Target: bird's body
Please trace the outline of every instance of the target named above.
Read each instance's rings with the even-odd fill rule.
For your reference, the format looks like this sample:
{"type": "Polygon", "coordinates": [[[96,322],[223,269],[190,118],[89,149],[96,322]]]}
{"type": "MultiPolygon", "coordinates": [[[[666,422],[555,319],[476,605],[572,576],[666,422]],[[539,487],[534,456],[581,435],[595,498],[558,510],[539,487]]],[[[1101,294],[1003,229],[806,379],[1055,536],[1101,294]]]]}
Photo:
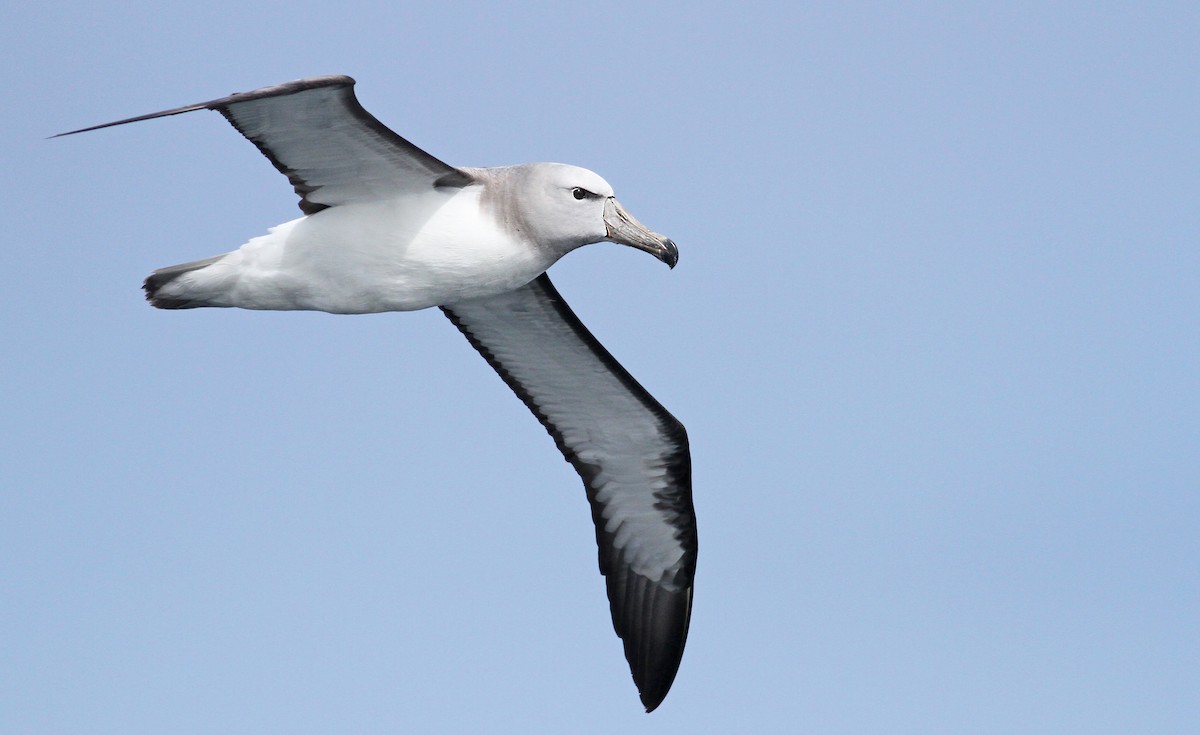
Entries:
{"type": "Polygon", "coordinates": [[[345,314],[416,310],[511,290],[531,281],[554,262],[549,254],[523,248],[510,236],[480,217],[463,217],[463,211],[479,209],[480,187],[466,187],[412,197],[347,204],[283,223],[203,268],[192,270],[166,283],[156,294],[157,299],[198,305],[270,310],[314,310],[345,314]]]}
{"type": "Polygon", "coordinates": [[[266,310],[315,310],[343,314],[415,310],[495,295],[527,284],[578,244],[571,239],[534,239],[522,222],[537,213],[537,200],[506,204],[493,192],[514,180],[539,185],[560,177],[565,183],[583,182],[609,196],[612,188],[592,171],[559,164],[544,164],[538,167],[520,166],[470,170],[474,182],[463,187],[432,187],[425,191],[386,198],[350,202],[283,223],[232,252],[203,262],[205,267],[188,270],[163,284],[152,296],[164,304],[230,307],[266,310]]]}
{"type": "Polygon", "coordinates": [[[607,181],[587,169],[550,162],[491,168],[459,168],[447,165],[387,129],[357,103],[349,76],[307,79],[85,129],[89,130],[202,109],[218,110],[286,176],[296,189],[304,216],[278,226],[229,253],[156,270],[143,283],[148,301],[160,308],[232,307],[262,310],[314,310],[347,314],[441,308],[546,428],[583,479],[595,522],[601,572],[605,575],[614,624],[647,711],[656,708],[672,685],[688,633],[696,557],[696,528],[691,496],[690,456],[685,429],[629,375],[576,318],[544,272],[568,251],[604,239],[642,249],[673,267],[679,255],[673,242],[641,225],[617,202],[607,181]]]}

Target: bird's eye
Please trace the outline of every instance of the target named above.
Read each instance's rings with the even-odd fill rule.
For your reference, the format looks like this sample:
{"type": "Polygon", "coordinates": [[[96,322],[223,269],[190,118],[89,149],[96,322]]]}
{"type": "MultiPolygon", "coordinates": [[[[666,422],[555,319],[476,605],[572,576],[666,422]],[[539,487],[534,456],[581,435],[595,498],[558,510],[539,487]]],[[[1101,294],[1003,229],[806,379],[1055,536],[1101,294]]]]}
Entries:
{"type": "Polygon", "coordinates": [[[584,189],[579,187],[577,187],[572,190],[572,194],[576,200],[582,200],[588,197],[590,193],[584,189]]]}

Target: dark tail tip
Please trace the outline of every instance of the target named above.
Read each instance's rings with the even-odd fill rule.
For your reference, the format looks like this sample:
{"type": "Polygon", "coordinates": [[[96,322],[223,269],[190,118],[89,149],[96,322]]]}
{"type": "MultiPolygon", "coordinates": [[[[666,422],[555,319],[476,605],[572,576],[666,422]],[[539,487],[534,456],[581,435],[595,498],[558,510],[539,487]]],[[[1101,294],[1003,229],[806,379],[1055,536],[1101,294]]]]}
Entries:
{"type": "Polygon", "coordinates": [[[179,274],[168,276],[160,275],[161,271],[157,271],[146,278],[143,284],[146,299],[154,308],[167,309],[178,309],[195,308],[202,305],[191,300],[158,296],[158,292],[163,286],[177,278],[179,274]]]}
{"type": "Polygon", "coordinates": [[[224,255],[214,257],[159,269],[153,272],[144,280],[143,287],[147,301],[154,307],[164,309],[181,309],[202,307],[208,305],[203,300],[159,295],[162,288],[187,273],[204,268],[220,260],[224,255]]]}

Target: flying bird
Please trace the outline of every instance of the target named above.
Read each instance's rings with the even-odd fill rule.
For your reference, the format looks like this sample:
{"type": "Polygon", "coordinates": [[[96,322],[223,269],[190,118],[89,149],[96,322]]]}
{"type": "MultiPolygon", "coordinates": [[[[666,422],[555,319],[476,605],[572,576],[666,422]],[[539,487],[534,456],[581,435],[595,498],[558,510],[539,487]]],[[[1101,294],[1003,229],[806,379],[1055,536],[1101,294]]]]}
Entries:
{"type": "Polygon", "coordinates": [[[592,513],[613,622],[647,713],[662,703],[676,675],[688,634],[697,554],[696,521],[692,503],[690,453],[685,428],[628,373],[580,322],[549,280],[546,270],[566,253],[591,242],[613,241],[647,252],[673,268],[679,257],[673,241],[648,229],[624,209],[605,180],[588,169],[550,162],[478,169],[448,165],[393,132],[360,106],[348,76],[314,77],[73,131],[67,135],[204,109],[218,111],[291,182],[304,216],[275,227],[231,252],[154,271],[143,282],[147,300],[157,308],[232,307],[265,310],[312,310],[348,314],[440,308],[549,432],[560,451],[581,476],[592,513]]]}

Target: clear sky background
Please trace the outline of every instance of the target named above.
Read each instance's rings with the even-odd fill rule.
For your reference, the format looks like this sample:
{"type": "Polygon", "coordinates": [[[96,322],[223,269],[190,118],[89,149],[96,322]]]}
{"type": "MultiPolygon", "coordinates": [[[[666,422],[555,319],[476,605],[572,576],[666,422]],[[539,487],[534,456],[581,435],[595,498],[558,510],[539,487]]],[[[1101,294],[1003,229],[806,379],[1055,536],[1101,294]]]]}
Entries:
{"type": "Polygon", "coordinates": [[[4,67],[0,171],[6,216],[0,284],[0,727],[2,733],[610,733],[1184,733],[1200,720],[1200,9],[1191,3],[854,4],[583,3],[159,3],[9,3],[0,35],[4,67]],[[150,269],[224,252],[298,214],[288,183],[217,114],[204,112],[48,142],[55,133],[315,74],[350,73],[365,106],[396,131],[453,165],[572,162],[601,172],[634,214],[681,246],[674,272],[644,254],[606,243],[572,254],[551,270],[560,291],[598,337],[690,429],[701,546],[691,636],[674,689],[658,713],[643,715],[611,624],[582,485],[539,425],[438,311],[365,316],[150,309],[138,286],[150,269]]]}

